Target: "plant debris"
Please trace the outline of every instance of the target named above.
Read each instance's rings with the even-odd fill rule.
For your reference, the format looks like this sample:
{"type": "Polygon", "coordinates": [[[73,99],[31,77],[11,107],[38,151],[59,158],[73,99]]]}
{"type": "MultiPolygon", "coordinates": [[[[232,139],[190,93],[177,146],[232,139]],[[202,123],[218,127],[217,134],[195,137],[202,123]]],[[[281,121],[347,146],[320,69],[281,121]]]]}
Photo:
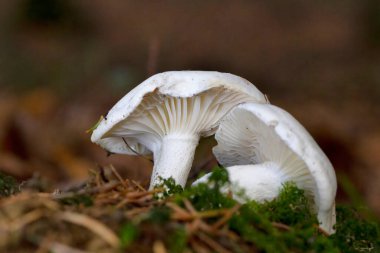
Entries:
{"type": "MultiPolygon", "coordinates": [[[[364,220],[356,212],[346,207],[337,207],[337,233],[329,237],[318,228],[317,220],[303,191],[291,184],[285,184],[280,196],[273,201],[260,204],[252,201],[242,205],[219,191],[228,181],[228,175],[224,169],[216,168],[211,177],[212,184],[201,184],[183,189],[174,183],[171,179],[163,180],[163,184],[148,192],[140,184],[128,179],[122,179],[115,170],[109,168],[117,180],[105,179],[96,173],[81,188],[66,192],[43,193],[30,190],[16,191],[7,191],[9,197],[0,199],[0,252],[116,252],[217,252],[380,252],[379,228],[376,223],[364,220]]],[[[1,176],[3,180],[11,182],[12,179],[1,176]]]]}

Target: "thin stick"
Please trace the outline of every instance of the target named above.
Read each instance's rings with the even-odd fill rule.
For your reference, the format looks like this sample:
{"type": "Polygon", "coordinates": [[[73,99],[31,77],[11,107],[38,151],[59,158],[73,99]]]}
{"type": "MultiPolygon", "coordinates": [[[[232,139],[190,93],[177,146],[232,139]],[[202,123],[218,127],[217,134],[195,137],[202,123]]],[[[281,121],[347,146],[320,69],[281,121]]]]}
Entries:
{"type": "Polygon", "coordinates": [[[197,253],[209,253],[210,251],[206,248],[200,244],[195,240],[193,239],[194,240],[190,240],[190,243],[193,250],[197,253]]]}
{"type": "Polygon", "coordinates": [[[142,157],[146,159],[152,163],[153,163],[153,160],[152,160],[145,156],[139,153],[130,146],[127,142],[123,136],[122,139],[123,141],[129,149],[138,156],[142,157]]]}
{"type": "Polygon", "coordinates": [[[319,232],[326,236],[330,236],[330,234],[326,231],[317,225],[315,223],[314,227],[315,226],[319,232]]]}
{"type": "Polygon", "coordinates": [[[127,187],[127,185],[125,181],[120,175],[112,164],[110,164],[109,167],[113,173],[123,185],[123,186],[127,187]]]}
{"type": "Polygon", "coordinates": [[[131,192],[126,194],[126,197],[129,198],[138,198],[143,197],[148,195],[152,195],[156,193],[162,192],[164,190],[160,188],[156,188],[154,189],[149,191],[139,192],[131,192]]]}
{"type": "Polygon", "coordinates": [[[190,211],[190,213],[197,216],[198,213],[197,210],[196,210],[188,199],[184,199],[184,203],[186,208],[190,211]]]}
{"type": "Polygon", "coordinates": [[[119,247],[119,240],[115,233],[110,229],[106,226],[100,222],[90,217],[85,215],[67,211],[58,214],[57,217],[62,220],[84,227],[101,237],[108,243],[113,247],[115,248],[119,247]]]}
{"type": "Polygon", "coordinates": [[[7,229],[11,230],[9,231],[14,231],[22,229],[25,226],[39,219],[43,216],[43,214],[42,210],[38,209],[36,209],[24,215],[20,218],[19,218],[7,226],[7,229]]]}
{"type": "Polygon", "coordinates": [[[71,247],[67,245],[61,243],[55,242],[51,242],[50,244],[49,242],[47,247],[49,250],[49,252],[60,253],[88,253],[88,251],[84,251],[74,248],[71,247]]]}
{"type": "Polygon", "coordinates": [[[133,180],[131,180],[133,184],[141,190],[144,191],[145,191],[147,190],[143,187],[137,182],[133,180]]]}
{"type": "Polygon", "coordinates": [[[226,249],[221,245],[210,237],[203,233],[198,233],[197,235],[200,240],[201,240],[211,248],[215,251],[219,253],[232,253],[232,252],[226,249]]]}
{"type": "Polygon", "coordinates": [[[119,185],[120,185],[120,182],[118,181],[112,181],[108,183],[88,189],[82,189],[76,192],[70,192],[64,193],[57,195],[52,195],[50,196],[54,199],[60,199],[77,196],[77,195],[90,194],[94,194],[102,192],[106,192],[113,189],[119,185]]]}
{"type": "Polygon", "coordinates": [[[227,211],[225,215],[220,219],[212,225],[212,228],[216,230],[226,223],[232,216],[240,207],[240,205],[235,205],[234,207],[227,211]]]}
{"type": "Polygon", "coordinates": [[[153,244],[153,253],[166,253],[167,251],[163,242],[161,241],[155,241],[153,244]]]}
{"type": "Polygon", "coordinates": [[[272,225],[277,228],[280,229],[287,231],[289,231],[291,228],[289,226],[282,223],[274,222],[272,222],[272,225]]]}

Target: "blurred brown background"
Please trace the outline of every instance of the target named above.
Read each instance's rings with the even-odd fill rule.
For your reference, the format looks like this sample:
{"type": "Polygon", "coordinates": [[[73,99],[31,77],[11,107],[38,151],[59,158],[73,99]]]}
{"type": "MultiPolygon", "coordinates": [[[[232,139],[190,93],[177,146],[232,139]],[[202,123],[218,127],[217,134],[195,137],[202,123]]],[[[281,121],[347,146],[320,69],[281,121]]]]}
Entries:
{"type": "MultiPolygon", "coordinates": [[[[380,102],[380,2],[375,0],[355,1],[243,1],[185,1],[14,0],[0,2],[0,170],[15,176],[21,181],[38,176],[52,189],[80,183],[88,176],[89,171],[112,163],[126,177],[144,181],[149,179],[151,164],[143,158],[115,155],[107,158],[105,152],[89,141],[89,135],[85,133],[112,105],[133,87],[154,73],[170,70],[215,70],[232,73],[247,78],[266,94],[272,103],[283,107],[295,116],[313,135],[334,164],[340,181],[339,201],[364,201],[380,215],[380,102]],[[353,182],[360,194],[350,191],[347,182],[353,182]]],[[[210,139],[201,142],[194,165],[194,171],[211,168],[215,163],[210,152],[214,142],[210,139]]]]}

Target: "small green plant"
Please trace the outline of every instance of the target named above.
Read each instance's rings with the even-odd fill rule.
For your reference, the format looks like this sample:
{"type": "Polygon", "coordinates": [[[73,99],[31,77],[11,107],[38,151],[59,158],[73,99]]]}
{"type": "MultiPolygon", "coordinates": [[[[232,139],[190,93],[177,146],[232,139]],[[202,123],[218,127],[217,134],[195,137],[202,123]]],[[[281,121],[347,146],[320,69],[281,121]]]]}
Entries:
{"type": "Polygon", "coordinates": [[[3,197],[7,197],[16,193],[20,191],[19,190],[17,182],[14,177],[10,176],[0,172],[0,196],[3,197]]]}

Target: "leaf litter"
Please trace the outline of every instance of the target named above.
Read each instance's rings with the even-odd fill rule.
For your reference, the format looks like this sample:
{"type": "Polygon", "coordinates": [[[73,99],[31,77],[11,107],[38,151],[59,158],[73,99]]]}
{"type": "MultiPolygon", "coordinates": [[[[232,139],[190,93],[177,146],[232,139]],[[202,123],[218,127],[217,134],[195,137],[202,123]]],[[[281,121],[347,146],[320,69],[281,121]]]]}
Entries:
{"type": "Polygon", "coordinates": [[[317,220],[310,208],[309,201],[303,191],[291,184],[285,184],[280,196],[273,201],[260,204],[253,201],[241,204],[232,199],[230,194],[222,194],[220,189],[228,183],[228,175],[223,168],[215,168],[210,178],[211,184],[201,184],[183,189],[171,179],[167,179],[155,189],[148,191],[139,183],[129,179],[123,179],[111,165],[93,173],[86,183],[74,189],[64,191],[42,192],[28,188],[17,191],[17,183],[8,176],[1,175],[1,182],[5,182],[5,194],[0,200],[0,252],[55,252],[59,253],[74,252],[152,252],[156,253],[175,252],[219,252],[223,253],[234,252],[380,252],[379,227],[375,222],[364,220],[352,209],[345,207],[337,207],[337,233],[329,237],[318,226],[317,220]],[[113,178],[104,176],[113,174],[113,178]]]}

